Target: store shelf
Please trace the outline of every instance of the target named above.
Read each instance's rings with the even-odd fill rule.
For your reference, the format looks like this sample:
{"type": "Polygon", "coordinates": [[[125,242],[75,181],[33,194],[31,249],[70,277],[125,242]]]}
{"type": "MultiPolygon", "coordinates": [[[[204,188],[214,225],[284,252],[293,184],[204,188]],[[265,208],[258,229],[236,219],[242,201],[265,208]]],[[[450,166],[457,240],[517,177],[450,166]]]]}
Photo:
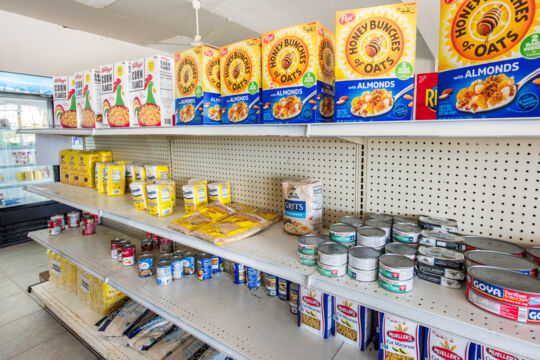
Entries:
{"type": "Polygon", "coordinates": [[[94,129],[80,129],[58,128],[25,128],[23,129],[17,129],[17,134],[54,135],[77,136],[91,136],[94,129]]]}
{"type": "Polygon", "coordinates": [[[0,165],[0,169],[5,169],[26,167],[35,167],[39,165],[33,164],[14,164],[12,165],[0,165]]]}
{"type": "Polygon", "coordinates": [[[125,346],[120,338],[107,338],[97,331],[94,325],[102,316],[89,309],[87,305],[82,303],[72,294],[56,287],[49,282],[32,286],[32,292],[43,304],[50,311],[84,341],[105,359],[120,360],[142,360],[146,358],[135,350],[125,346]]]}
{"type": "Polygon", "coordinates": [[[13,181],[4,183],[0,183],[0,189],[10,188],[15,187],[21,187],[29,185],[40,184],[51,183],[54,181],[51,179],[42,179],[42,180],[22,181],[13,181]]]}

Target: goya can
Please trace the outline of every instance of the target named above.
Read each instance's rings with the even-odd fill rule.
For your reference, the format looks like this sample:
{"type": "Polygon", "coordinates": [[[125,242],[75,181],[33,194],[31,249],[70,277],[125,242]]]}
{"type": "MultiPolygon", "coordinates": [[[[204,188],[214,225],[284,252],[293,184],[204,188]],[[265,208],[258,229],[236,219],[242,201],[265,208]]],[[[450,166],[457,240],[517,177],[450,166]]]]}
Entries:
{"type": "Polygon", "coordinates": [[[292,283],[291,281],[289,288],[289,300],[290,312],[295,315],[298,314],[298,297],[299,285],[296,283],[292,283]]]}
{"type": "Polygon", "coordinates": [[[467,268],[471,266],[478,265],[494,266],[518,272],[532,276],[536,276],[537,264],[531,260],[524,257],[492,251],[480,250],[465,251],[466,264],[467,268]]]}
{"type": "Polygon", "coordinates": [[[148,253],[144,253],[139,256],[138,260],[139,276],[140,278],[144,278],[149,277],[153,275],[153,256],[148,253]]]}
{"type": "Polygon", "coordinates": [[[464,268],[465,259],[463,253],[443,248],[423,246],[419,246],[416,257],[416,261],[422,263],[435,266],[460,270],[464,268]]]}
{"type": "Polygon", "coordinates": [[[274,297],[278,295],[278,278],[274,275],[266,273],[265,276],[265,284],[267,296],[274,297]]]}
{"type": "Polygon", "coordinates": [[[212,255],[212,272],[213,274],[222,272],[223,270],[223,262],[222,258],[216,255],[212,255]]]}
{"type": "Polygon", "coordinates": [[[423,229],[434,230],[438,230],[457,233],[458,231],[457,221],[453,219],[437,217],[427,216],[423,215],[419,217],[418,222],[419,226],[423,229]]]}
{"type": "Polygon", "coordinates": [[[49,219],[48,222],[48,230],[49,236],[55,236],[60,234],[61,232],[61,225],[59,220],[57,219],[49,219]]]}
{"type": "Polygon", "coordinates": [[[417,226],[418,224],[418,219],[411,217],[398,215],[394,215],[393,218],[393,224],[401,223],[413,225],[417,226]]]}
{"type": "Polygon", "coordinates": [[[289,299],[289,290],[290,282],[287,280],[282,278],[278,278],[278,296],[280,300],[284,301],[288,301],[289,299]]]}
{"type": "Polygon", "coordinates": [[[386,221],[371,220],[367,220],[365,224],[367,228],[368,227],[373,227],[378,228],[384,231],[385,231],[386,242],[388,243],[389,242],[391,238],[392,222],[386,221]]]}
{"type": "Polygon", "coordinates": [[[522,247],[516,244],[506,241],[498,239],[486,237],[478,236],[464,236],[463,239],[465,246],[465,250],[469,251],[472,250],[488,250],[511,254],[514,255],[522,256],[524,251],[522,247]]]}
{"type": "Polygon", "coordinates": [[[80,212],[76,211],[72,212],[67,213],[67,219],[68,227],[71,228],[75,228],[80,226],[80,212]]]}
{"type": "Polygon", "coordinates": [[[527,247],[525,251],[526,257],[532,260],[537,264],[540,265],[540,246],[530,246],[532,247],[527,247]]]}
{"type": "Polygon", "coordinates": [[[181,279],[184,275],[184,261],[182,257],[180,256],[176,256],[176,255],[171,257],[171,262],[172,274],[173,280],[181,279]]]}
{"type": "Polygon", "coordinates": [[[392,240],[407,243],[414,243],[412,244],[418,243],[420,235],[422,230],[419,226],[403,223],[398,223],[393,225],[392,232],[392,240]]]}
{"type": "Polygon", "coordinates": [[[339,266],[347,264],[348,253],[348,249],[343,245],[332,242],[328,242],[320,245],[319,248],[319,261],[320,263],[332,266],[339,266]]]}
{"type": "Polygon", "coordinates": [[[157,284],[161,286],[164,285],[168,285],[172,283],[172,277],[171,262],[169,261],[165,261],[158,263],[156,266],[156,276],[157,284]]]}
{"type": "Polygon", "coordinates": [[[377,280],[378,274],[378,269],[369,270],[365,270],[357,269],[353,267],[349,264],[348,267],[348,273],[351,278],[358,281],[365,282],[371,282],[377,280]]]}
{"type": "Polygon", "coordinates": [[[94,216],[88,215],[84,215],[81,222],[81,227],[82,235],[91,235],[95,233],[96,229],[96,224],[94,216]]]}
{"type": "Polygon", "coordinates": [[[397,280],[397,281],[408,280],[412,278],[414,274],[414,262],[410,259],[406,257],[401,255],[386,254],[380,256],[379,261],[379,275],[388,279],[397,280]]]}
{"type": "Polygon", "coordinates": [[[135,245],[129,244],[122,246],[122,264],[125,266],[130,266],[135,264],[135,253],[136,249],[135,245]]]}
{"type": "Polygon", "coordinates": [[[368,214],[368,219],[371,220],[381,221],[392,222],[393,218],[393,216],[388,214],[378,213],[372,213],[368,214]]]}
{"type": "Polygon", "coordinates": [[[362,227],[357,230],[358,236],[357,245],[365,246],[374,248],[379,250],[383,248],[387,242],[386,233],[385,231],[379,228],[371,227],[362,227]]]}
{"type": "Polygon", "coordinates": [[[358,270],[367,270],[369,271],[378,269],[378,259],[380,255],[379,251],[373,248],[361,246],[356,246],[349,249],[348,254],[348,261],[349,267],[352,267],[358,270]]]}
{"type": "Polygon", "coordinates": [[[408,292],[412,290],[414,285],[413,278],[406,280],[395,280],[387,278],[383,276],[379,276],[379,285],[384,289],[393,292],[400,293],[404,293],[408,292]]]}
{"type": "Polygon", "coordinates": [[[249,289],[258,289],[261,285],[261,274],[259,270],[251,267],[246,267],[246,284],[249,289]]]}
{"type": "Polygon", "coordinates": [[[461,252],[464,250],[464,246],[463,237],[459,235],[439,230],[423,230],[419,239],[419,244],[429,246],[436,247],[440,247],[461,252]]]}
{"type": "Polygon", "coordinates": [[[212,259],[211,255],[205,253],[201,253],[197,258],[197,278],[202,281],[203,280],[207,280],[212,278],[212,259]]]}
{"type": "Polygon", "coordinates": [[[191,275],[195,274],[195,264],[196,266],[195,256],[190,252],[186,252],[184,255],[184,274],[187,275],[191,275]]]}
{"type": "Polygon", "coordinates": [[[356,232],[357,228],[352,225],[340,223],[330,225],[329,230],[329,235],[331,240],[346,246],[354,246],[356,242],[356,238],[357,234],[356,232]]]}
{"type": "Polygon", "coordinates": [[[244,284],[246,280],[245,276],[246,274],[245,270],[245,266],[242,264],[237,263],[233,263],[232,274],[233,272],[233,283],[236,284],[244,284]]]}
{"type": "Polygon", "coordinates": [[[354,226],[355,227],[359,227],[363,226],[364,222],[362,218],[354,216],[343,216],[339,218],[339,222],[342,223],[354,226]]]}
{"type": "Polygon", "coordinates": [[[390,254],[394,254],[401,255],[405,256],[414,261],[416,257],[416,253],[417,249],[407,244],[402,243],[398,242],[393,242],[395,243],[389,243],[385,245],[385,253],[390,254]]]}

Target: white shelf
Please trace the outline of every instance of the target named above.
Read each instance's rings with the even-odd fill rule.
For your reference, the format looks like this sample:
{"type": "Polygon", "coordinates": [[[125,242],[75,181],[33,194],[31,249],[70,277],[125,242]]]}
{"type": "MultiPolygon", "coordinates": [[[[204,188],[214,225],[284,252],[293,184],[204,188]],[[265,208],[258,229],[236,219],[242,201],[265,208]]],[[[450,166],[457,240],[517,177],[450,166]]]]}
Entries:
{"type": "Polygon", "coordinates": [[[61,289],[57,288],[49,282],[32,286],[32,293],[53,313],[67,326],[98,353],[104,358],[115,360],[142,360],[146,358],[134,349],[125,346],[121,338],[106,338],[98,331],[94,325],[102,316],[92,311],[89,307],[78,300],[73,294],[61,289]]]}
{"type": "Polygon", "coordinates": [[[17,134],[55,135],[76,136],[92,136],[93,129],[64,128],[26,128],[22,129],[17,129],[17,134]]]}

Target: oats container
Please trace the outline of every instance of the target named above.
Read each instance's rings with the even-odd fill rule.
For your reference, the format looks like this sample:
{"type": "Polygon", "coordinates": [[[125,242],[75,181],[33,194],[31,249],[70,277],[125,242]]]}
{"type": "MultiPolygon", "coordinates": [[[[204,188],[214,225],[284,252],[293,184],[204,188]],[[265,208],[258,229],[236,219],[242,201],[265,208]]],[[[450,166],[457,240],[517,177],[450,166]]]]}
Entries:
{"type": "Polygon", "coordinates": [[[409,245],[403,243],[397,242],[392,242],[394,243],[389,243],[385,245],[385,253],[390,254],[402,255],[405,256],[414,261],[416,258],[416,252],[417,250],[413,247],[409,245]]]}
{"type": "Polygon", "coordinates": [[[356,242],[357,230],[355,226],[343,223],[338,223],[330,225],[329,230],[329,235],[331,240],[341,244],[349,247],[354,246],[356,242]]]}
{"type": "Polygon", "coordinates": [[[399,281],[408,280],[412,278],[414,274],[414,262],[405,256],[399,255],[386,254],[380,256],[379,261],[379,273],[380,277],[385,277],[385,278],[399,281]]]}
{"type": "Polygon", "coordinates": [[[379,251],[373,248],[361,246],[356,246],[349,249],[348,255],[348,259],[349,267],[352,267],[358,270],[376,270],[378,266],[378,259],[380,255],[379,251]]]}
{"type": "Polygon", "coordinates": [[[411,243],[413,244],[418,243],[420,235],[422,230],[419,226],[402,223],[398,223],[393,225],[392,232],[392,236],[393,240],[405,243],[411,243]]]}
{"type": "Polygon", "coordinates": [[[374,248],[379,250],[385,246],[386,242],[386,234],[384,230],[378,228],[370,227],[362,227],[357,230],[358,239],[357,241],[357,245],[365,246],[374,248]]]}

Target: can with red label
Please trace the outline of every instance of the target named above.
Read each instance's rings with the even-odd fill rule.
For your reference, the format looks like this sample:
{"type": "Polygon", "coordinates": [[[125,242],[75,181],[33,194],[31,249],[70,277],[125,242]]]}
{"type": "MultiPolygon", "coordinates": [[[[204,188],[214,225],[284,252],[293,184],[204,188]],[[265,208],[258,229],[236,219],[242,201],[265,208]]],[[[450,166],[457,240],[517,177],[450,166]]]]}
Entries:
{"type": "Polygon", "coordinates": [[[158,235],[153,234],[149,234],[151,239],[152,239],[152,243],[153,249],[160,249],[160,239],[158,235]]]}
{"type": "Polygon", "coordinates": [[[525,251],[526,253],[526,257],[532,260],[537,264],[540,265],[540,246],[529,246],[531,247],[527,247],[525,251]]]}
{"type": "Polygon", "coordinates": [[[96,227],[95,219],[93,216],[89,215],[85,215],[82,219],[81,225],[82,235],[91,235],[95,233],[96,227]]]}
{"type": "Polygon", "coordinates": [[[49,219],[48,222],[48,227],[49,235],[51,236],[55,236],[60,234],[61,230],[61,225],[59,220],[57,219],[49,219]]]}
{"type": "Polygon", "coordinates": [[[135,261],[135,245],[129,244],[122,247],[122,264],[125,266],[129,266],[134,265],[135,261]]]}
{"type": "Polygon", "coordinates": [[[173,251],[172,246],[172,242],[170,239],[162,238],[160,239],[159,240],[159,245],[160,253],[164,254],[165,253],[170,253],[173,251]]]}
{"type": "Polygon", "coordinates": [[[523,249],[520,245],[506,241],[498,239],[486,237],[478,236],[464,236],[463,239],[465,246],[465,251],[476,250],[487,250],[500,252],[514,255],[523,256],[523,249]]]}
{"type": "Polygon", "coordinates": [[[79,227],[80,225],[80,213],[77,211],[73,211],[75,212],[69,212],[67,215],[67,219],[68,227],[71,228],[79,227]]]}
{"type": "Polygon", "coordinates": [[[123,239],[119,238],[116,238],[111,240],[111,255],[112,259],[117,260],[118,256],[118,252],[121,251],[123,245],[121,245],[121,243],[123,239]]]}
{"type": "Polygon", "coordinates": [[[93,217],[94,217],[96,225],[97,224],[101,224],[101,218],[98,214],[94,214],[87,212],[83,212],[83,217],[87,215],[89,215],[93,217]]]}
{"type": "Polygon", "coordinates": [[[64,217],[64,215],[60,214],[52,216],[51,215],[51,219],[55,220],[59,220],[60,222],[60,226],[61,230],[65,230],[66,229],[66,225],[64,217]]]}

